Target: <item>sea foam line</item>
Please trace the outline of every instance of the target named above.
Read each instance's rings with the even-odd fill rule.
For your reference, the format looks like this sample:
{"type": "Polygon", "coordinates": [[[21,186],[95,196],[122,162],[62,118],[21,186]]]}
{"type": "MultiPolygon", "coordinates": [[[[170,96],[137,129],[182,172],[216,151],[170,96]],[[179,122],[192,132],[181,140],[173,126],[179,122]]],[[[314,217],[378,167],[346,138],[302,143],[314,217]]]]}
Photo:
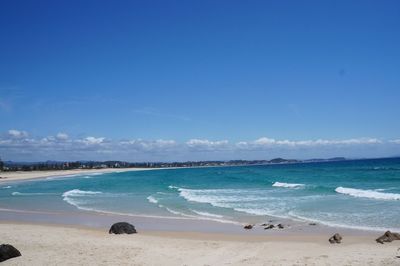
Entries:
{"type": "Polygon", "coordinates": [[[157,204],[158,202],[158,200],[154,198],[154,197],[150,195],[150,196],[147,197],[147,200],[151,203],[157,204]]]}
{"type": "Polygon", "coordinates": [[[272,186],[275,187],[292,188],[298,188],[306,186],[304,184],[288,183],[278,182],[274,182],[272,186]]]}
{"type": "Polygon", "coordinates": [[[360,198],[366,198],[382,200],[400,200],[400,194],[379,192],[375,190],[366,190],[350,188],[340,187],[338,187],[334,190],[338,193],[347,195],[360,198]]]}
{"type": "Polygon", "coordinates": [[[199,215],[204,216],[216,218],[222,218],[225,216],[210,213],[206,212],[197,211],[192,209],[191,210],[191,211],[199,215]]]}
{"type": "Polygon", "coordinates": [[[16,191],[14,192],[12,192],[11,195],[14,196],[30,196],[45,195],[54,195],[54,193],[24,193],[16,191]]]}
{"type": "Polygon", "coordinates": [[[82,197],[86,195],[91,195],[102,194],[102,192],[96,191],[85,191],[77,189],[73,189],[65,192],[62,194],[63,200],[79,209],[84,210],[93,210],[91,209],[80,206],[78,202],[74,197],[82,197]]]}
{"type": "Polygon", "coordinates": [[[378,231],[380,232],[389,230],[392,231],[399,231],[400,229],[400,228],[392,228],[378,227],[358,226],[345,224],[326,221],[307,217],[295,214],[291,211],[287,214],[289,214],[290,219],[297,219],[301,221],[313,222],[325,225],[325,226],[342,228],[358,230],[367,231],[378,231]]]}

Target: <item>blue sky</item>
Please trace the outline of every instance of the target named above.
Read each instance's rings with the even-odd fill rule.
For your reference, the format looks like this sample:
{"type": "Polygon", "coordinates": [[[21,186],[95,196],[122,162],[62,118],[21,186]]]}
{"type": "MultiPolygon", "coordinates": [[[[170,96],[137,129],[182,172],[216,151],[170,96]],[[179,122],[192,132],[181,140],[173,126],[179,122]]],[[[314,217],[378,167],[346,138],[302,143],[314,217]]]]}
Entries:
{"type": "Polygon", "coordinates": [[[1,1],[0,6],[0,141],[0,156],[5,159],[19,160],[122,159],[131,161],[154,160],[242,159],[262,159],[276,156],[302,158],[339,156],[358,157],[392,156],[400,154],[400,106],[400,3],[395,1],[25,1],[1,1]]]}

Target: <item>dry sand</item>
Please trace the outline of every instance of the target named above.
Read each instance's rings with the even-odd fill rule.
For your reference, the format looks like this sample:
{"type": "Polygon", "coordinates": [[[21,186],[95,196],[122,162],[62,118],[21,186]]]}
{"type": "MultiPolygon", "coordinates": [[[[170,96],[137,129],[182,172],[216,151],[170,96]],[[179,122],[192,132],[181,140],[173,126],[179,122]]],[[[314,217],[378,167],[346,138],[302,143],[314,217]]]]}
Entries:
{"type": "Polygon", "coordinates": [[[72,175],[86,174],[101,173],[120,172],[135,171],[139,171],[159,169],[166,169],[164,168],[105,168],[101,169],[83,169],[61,170],[39,171],[26,171],[4,172],[0,172],[0,182],[17,181],[21,180],[34,179],[49,177],[65,176],[72,175]]]}
{"type": "Polygon", "coordinates": [[[305,238],[296,236],[255,238],[248,236],[235,237],[219,234],[159,232],[140,232],[134,235],[110,235],[104,230],[100,230],[43,225],[21,224],[0,224],[0,238],[2,243],[8,243],[13,245],[21,251],[23,256],[6,261],[3,265],[336,265],[400,265],[398,249],[400,241],[382,245],[375,243],[372,237],[358,236],[344,237],[344,243],[332,245],[327,242],[327,236],[314,236],[305,238]]]}

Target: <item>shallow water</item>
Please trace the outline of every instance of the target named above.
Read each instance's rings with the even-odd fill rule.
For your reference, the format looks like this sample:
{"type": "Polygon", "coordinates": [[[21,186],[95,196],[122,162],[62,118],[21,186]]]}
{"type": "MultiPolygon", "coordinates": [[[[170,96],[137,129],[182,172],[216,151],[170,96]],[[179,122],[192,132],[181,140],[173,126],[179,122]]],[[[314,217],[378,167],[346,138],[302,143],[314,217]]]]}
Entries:
{"type": "Polygon", "coordinates": [[[0,187],[0,207],[27,210],[54,211],[73,211],[79,209],[100,212],[149,216],[176,217],[211,220],[234,223],[252,220],[262,222],[271,217],[277,217],[316,222],[328,225],[371,230],[400,230],[400,159],[378,159],[320,163],[311,163],[259,166],[198,168],[186,169],[173,169],[150,171],[139,171],[93,175],[69,176],[39,180],[5,184],[0,187]]]}

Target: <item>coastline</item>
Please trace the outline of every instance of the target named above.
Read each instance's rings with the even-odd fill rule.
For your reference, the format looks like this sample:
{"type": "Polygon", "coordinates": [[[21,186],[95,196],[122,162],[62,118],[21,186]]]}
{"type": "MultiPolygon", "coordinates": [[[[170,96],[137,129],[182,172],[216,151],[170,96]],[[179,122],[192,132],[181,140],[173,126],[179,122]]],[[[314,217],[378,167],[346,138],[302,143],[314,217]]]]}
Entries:
{"type": "Polygon", "coordinates": [[[234,265],[398,265],[400,261],[397,250],[397,242],[382,245],[375,243],[373,239],[362,236],[353,236],[345,237],[342,244],[334,245],[328,243],[326,236],[322,235],[316,235],[306,238],[294,235],[288,236],[271,236],[260,238],[253,236],[232,236],[224,234],[210,234],[187,232],[169,232],[141,231],[137,234],[131,235],[108,235],[108,230],[43,224],[21,223],[0,223],[0,236],[3,242],[11,244],[21,251],[22,256],[5,261],[3,265],[221,265],[225,264],[234,265]]]}
{"type": "MultiPolygon", "coordinates": [[[[49,211],[8,209],[0,204],[0,237],[4,243],[12,244],[21,251],[23,256],[6,261],[4,265],[133,265],[220,265],[224,264],[237,265],[400,265],[398,246],[396,242],[379,245],[374,240],[384,232],[379,232],[350,229],[327,226],[321,224],[311,225],[307,222],[301,222],[272,218],[274,224],[281,223],[285,224],[285,229],[264,230],[258,223],[252,230],[244,230],[243,225],[219,222],[211,219],[196,219],[184,217],[165,217],[108,213],[80,210],[49,211]],[[134,235],[108,235],[108,229],[114,222],[126,221],[134,225],[139,233],[134,235]],[[334,245],[328,243],[328,238],[335,233],[340,233],[343,237],[343,243],[334,245]]],[[[32,173],[19,177],[17,172],[15,177],[2,180],[15,182],[52,176],[60,176],[99,173],[135,171],[160,169],[141,168],[117,169],[112,168],[83,171],[52,171],[32,173]]]]}
{"type": "Polygon", "coordinates": [[[61,170],[39,171],[27,171],[5,172],[0,172],[0,182],[9,182],[29,180],[34,179],[38,179],[50,177],[71,176],[75,175],[90,174],[104,173],[121,172],[138,171],[142,171],[162,169],[174,169],[172,168],[103,168],[101,169],[81,169],[61,170]]]}

